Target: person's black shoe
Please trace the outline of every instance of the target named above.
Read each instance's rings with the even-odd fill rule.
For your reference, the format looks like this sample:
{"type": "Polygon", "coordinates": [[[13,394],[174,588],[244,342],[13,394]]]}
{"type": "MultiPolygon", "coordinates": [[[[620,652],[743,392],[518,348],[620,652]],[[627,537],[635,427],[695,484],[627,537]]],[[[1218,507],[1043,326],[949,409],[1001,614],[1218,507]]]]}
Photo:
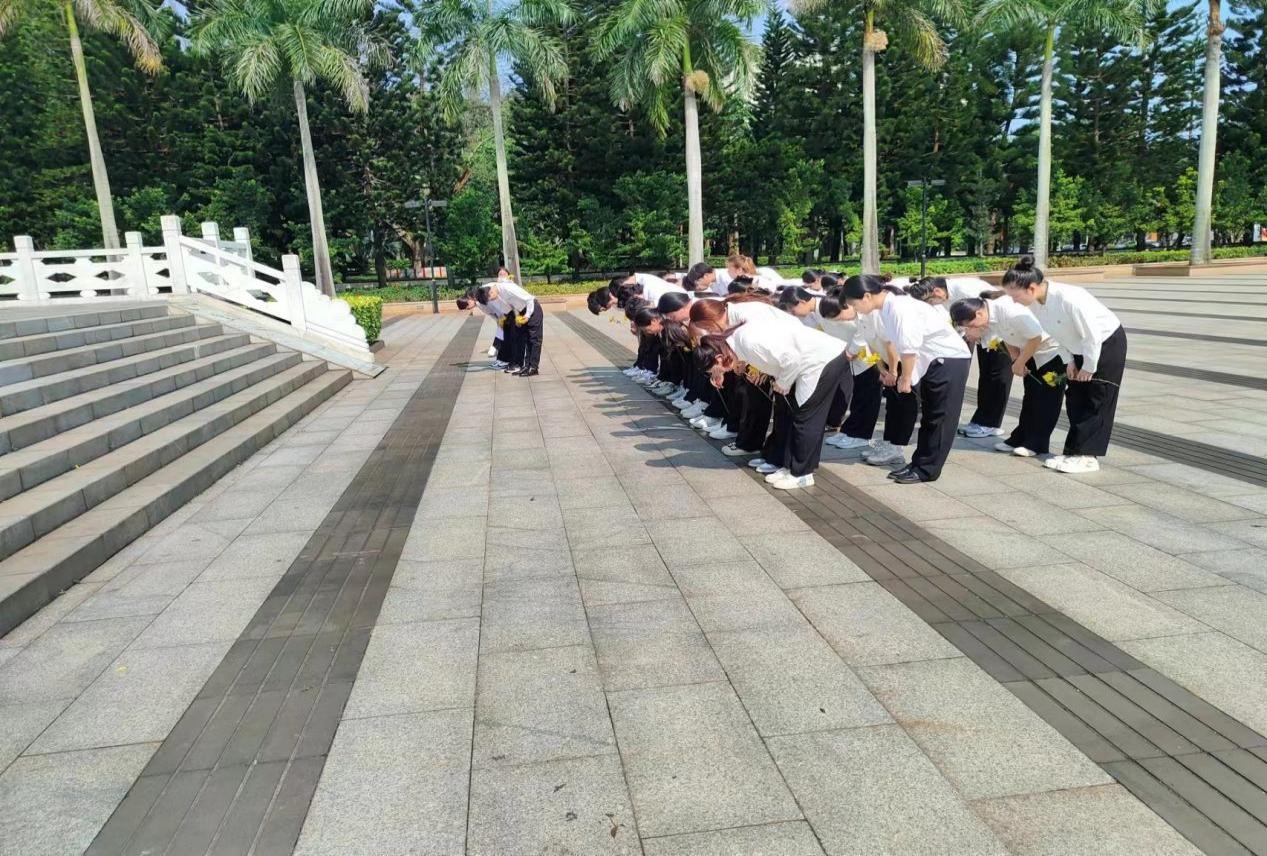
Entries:
{"type": "Polygon", "coordinates": [[[539,375],[539,370],[535,368],[526,368],[517,373],[517,376],[522,377],[531,377],[539,375]]]}
{"type": "Polygon", "coordinates": [[[921,474],[912,470],[908,469],[899,472],[893,476],[895,483],[900,484],[915,484],[922,483],[926,481],[921,474]]]}
{"type": "Polygon", "coordinates": [[[895,479],[902,475],[910,473],[911,469],[910,464],[901,468],[889,472],[885,477],[889,479],[895,479]]]}
{"type": "Polygon", "coordinates": [[[511,374],[518,374],[522,370],[521,366],[512,364],[505,368],[504,373],[511,374]]]}

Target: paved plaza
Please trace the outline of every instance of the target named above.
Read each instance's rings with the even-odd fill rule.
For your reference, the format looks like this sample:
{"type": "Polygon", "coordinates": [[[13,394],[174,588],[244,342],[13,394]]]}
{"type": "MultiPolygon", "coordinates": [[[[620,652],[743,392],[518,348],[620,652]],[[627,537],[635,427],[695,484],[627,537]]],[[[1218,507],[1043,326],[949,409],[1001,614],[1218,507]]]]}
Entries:
{"type": "Polygon", "coordinates": [[[1125,323],[1131,344],[1115,442],[1099,473],[1068,477],[961,438],[938,483],[900,487],[847,453],[828,452],[816,488],[777,494],[618,371],[633,360],[627,327],[581,311],[548,314],[541,376],[523,380],[487,368],[492,323],[464,316],[403,316],[384,330],[383,374],[353,383],[0,640],[0,855],[48,854],[479,854],[483,856],[658,856],[1267,854],[1267,317],[1261,280],[1224,279],[1126,279],[1091,286],[1125,323]]]}

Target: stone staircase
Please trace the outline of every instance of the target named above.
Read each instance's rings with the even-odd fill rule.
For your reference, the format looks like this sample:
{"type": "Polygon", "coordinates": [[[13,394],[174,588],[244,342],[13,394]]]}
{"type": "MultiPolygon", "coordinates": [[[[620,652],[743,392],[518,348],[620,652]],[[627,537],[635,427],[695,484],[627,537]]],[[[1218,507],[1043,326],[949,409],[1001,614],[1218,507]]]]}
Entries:
{"type": "Polygon", "coordinates": [[[0,637],[66,589],[255,452],[349,382],[350,374],[275,345],[158,304],[118,309],[84,308],[36,316],[0,311],[0,637]]]}

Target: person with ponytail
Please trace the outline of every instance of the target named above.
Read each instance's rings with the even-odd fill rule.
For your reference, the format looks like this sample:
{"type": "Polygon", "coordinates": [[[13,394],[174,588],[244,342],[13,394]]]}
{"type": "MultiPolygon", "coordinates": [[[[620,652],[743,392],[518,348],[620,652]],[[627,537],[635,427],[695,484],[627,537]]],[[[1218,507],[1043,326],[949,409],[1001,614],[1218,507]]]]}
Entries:
{"type": "Polygon", "coordinates": [[[689,269],[682,284],[687,290],[699,294],[713,293],[723,297],[728,293],[727,289],[733,277],[727,268],[714,268],[704,262],[698,262],[689,269]]]}
{"type": "MultiPolygon", "coordinates": [[[[917,447],[909,465],[890,474],[898,484],[912,484],[937,480],[953,445],[957,420],[970,367],[971,355],[963,340],[945,320],[944,316],[926,303],[909,298],[876,276],[862,275],[847,279],[842,293],[849,306],[861,314],[878,313],[883,337],[892,344],[899,360],[899,369],[895,384],[897,395],[910,397],[902,401],[899,410],[900,423],[893,435],[894,440],[909,440],[916,410],[920,411],[917,447]]],[[[874,454],[868,458],[868,463],[888,463],[892,454],[874,454]]],[[[894,413],[892,405],[886,413],[886,444],[899,445],[889,438],[889,422],[894,413]]],[[[877,446],[877,452],[891,453],[890,449],[877,446]]],[[[894,464],[903,458],[899,450],[894,464]]]]}
{"type": "Polygon", "coordinates": [[[778,305],[809,327],[825,332],[846,343],[846,349],[851,361],[851,370],[844,375],[830,407],[825,429],[829,437],[838,437],[854,392],[852,362],[859,349],[851,346],[856,334],[855,324],[849,323],[858,316],[844,305],[836,294],[816,295],[800,285],[784,288],[779,294],[778,305]],[[832,323],[844,316],[845,324],[832,323]]]}
{"type": "Polygon", "coordinates": [[[777,489],[788,490],[812,486],[821,455],[823,431],[833,396],[849,366],[843,341],[796,323],[790,325],[768,318],[744,323],[701,339],[696,351],[699,362],[711,375],[715,386],[720,385],[722,374],[752,369],[771,378],[770,391],[779,403],[775,410],[776,429],[782,421],[786,439],[780,448],[772,452],[774,470],[766,474],[766,481],[777,489]]]}
{"type": "Polygon", "coordinates": [[[967,298],[955,301],[950,308],[951,319],[969,342],[998,342],[1012,360],[1008,372],[1023,379],[1023,399],[1019,423],[1008,438],[995,444],[995,450],[1027,458],[1049,453],[1050,436],[1057,423],[1064,397],[1063,382],[1070,355],[1046,335],[1034,314],[1005,295],[997,298],[967,298]]]}
{"type": "Polygon", "coordinates": [[[1003,286],[1008,296],[1031,311],[1049,336],[1072,355],[1072,365],[1068,366],[1065,397],[1070,426],[1062,454],[1048,459],[1044,466],[1062,473],[1077,474],[1099,471],[1099,458],[1106,453],[1110,441],[1127,354],[1127,337],[1118,317],[1084,288],[1046,280],[1030,256],[1024,256],[1003,275],[1003,286]]]}
{"type": "Polygon", "coordinates": [[[504,334],[505,317],[509,311],[509,307],[501,300],[492,301],[486,305],[478,302],[475,291],[472,290],[455,301],[459,311],[473,312],[477,308],[485,315],[491,318],[495,323],[493,343],[488,350],[488,355],[493,358],[490,367],[505,369],[509,365],[504,356],[508,351],[504,334]]]}
{"type": "MultiPolygon", "coordinates": [[[[1004,433],[1001,427],[1009,398],[1013,378],[1011,357],[1001,344],[991,347],[989,338],[975,343],[978,365],[978,385],[977,406],[969,422],[958,429],[958,434],[972,438],[1000,436],[1004,433]]],[[[910,284],[906,289],[909,295],[949,311],[949,304],[961,300],[1000,297],[1002,292],[995,290],[984,280],[977,277],[960,277],[949,279],[941,277],[926,277],[910,284]]]]}

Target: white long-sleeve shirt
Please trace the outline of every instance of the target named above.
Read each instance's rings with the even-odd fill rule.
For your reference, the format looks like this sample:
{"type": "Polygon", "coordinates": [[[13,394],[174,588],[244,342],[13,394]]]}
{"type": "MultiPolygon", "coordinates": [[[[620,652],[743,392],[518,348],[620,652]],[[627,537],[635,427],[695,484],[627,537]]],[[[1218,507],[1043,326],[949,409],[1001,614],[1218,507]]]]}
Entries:
{"type": "Polygon", "coordinates": [[[642,287],[642,295],[654,308],[663,294],[673,292],[687,293],[686,289],[678,284],[670,282],[652,274],[639,273],[634,275],[635,282],[642,287]]]}
{"type": "MultiPolygon", "coordinates": [[[[510,313],[510,307],[503,301],[499,298],[488,302],[488,304],[483,304],[475,303],[479,310],[489,317],[496,321],[504,317],[510,313]]],[[[503,339],[503,327],[499,324],[495,330],[495,339],[503,339]]]]}
{"type": "Polygon", "coordinates": [[[1068,363],[1070,359],[1069,353],[1045,333],[1037,318],[1028,308],[1017,303],[1008,296],[986,301],[989,317],[988,326],[981,331],[980,341],[983,346],[988,346],[991,340],[996,338],[1008,345],[1019,349],[1024,347],[1036,335],[1042,338],[1034,358],[1036,365],[1041,366],[1057,357],[1068,363]]]}
{"type": "Polygon", "coordinates": [[[727,269],[723,268],[714,268],[715,277],[711,287],[712,292],[724,297],[728,294],[729,285],[733,278],[727,269]]]}
{"type": "Polygon", "coordinates": [[[1082,369],[1094,374],[1097,369],[1102,344],[1121,327],[1121,322],[1114,313],[1084,288],[1049,280],[1045,303],[1033,302],[1029,308],[1050,337],[1072,354],[1082,356],[1082,369]]]}
{"type": "Polygon", "coordinates": [[[910,380],[912,385],[917,384],[935,359],[970,358],[970,353],[963,339],[949,323],[944,315],[928,304],[910,297],[889,294],[879,312],[882,337],[893,344],[900,356],[914,354],[916,358],[915,369],[910,380]]]}
{"type": "Polygon", "coordinates": [[[536,305],[536,300],[534,296],[516,283],[509,281],[498,281],[496,286],[500,300],[506,304],[515,312],[530,316],[532,315],[536,305]]]}
{"type": "Polygon", "coordinates": [[[947,286],[948,302],[952,303],[959,299],[970,298],[979,298],[982,292],[995,291],[995,287],[979,277],[964,276],[947,279],[947,286]]]}
{"type": "Polygon", "coordinates": [[[743,324],[726,339],[737,357],[771,377],[776,385],[787,390],[793,390],[798,405],[804,405],[813,394],[825,366],[845,351],[844,343],[820,331],[810,329],[798,323],[786,324],[768,318],[743,324]]]}
{"type": "Polygon", "coordinates": [[[743,323],[770,320],[778,324],[797,326],[802,326],[800,320],[778,308],[762,301],[727,302],[726,306],[728,327],[733,327],[743,323]]]}

